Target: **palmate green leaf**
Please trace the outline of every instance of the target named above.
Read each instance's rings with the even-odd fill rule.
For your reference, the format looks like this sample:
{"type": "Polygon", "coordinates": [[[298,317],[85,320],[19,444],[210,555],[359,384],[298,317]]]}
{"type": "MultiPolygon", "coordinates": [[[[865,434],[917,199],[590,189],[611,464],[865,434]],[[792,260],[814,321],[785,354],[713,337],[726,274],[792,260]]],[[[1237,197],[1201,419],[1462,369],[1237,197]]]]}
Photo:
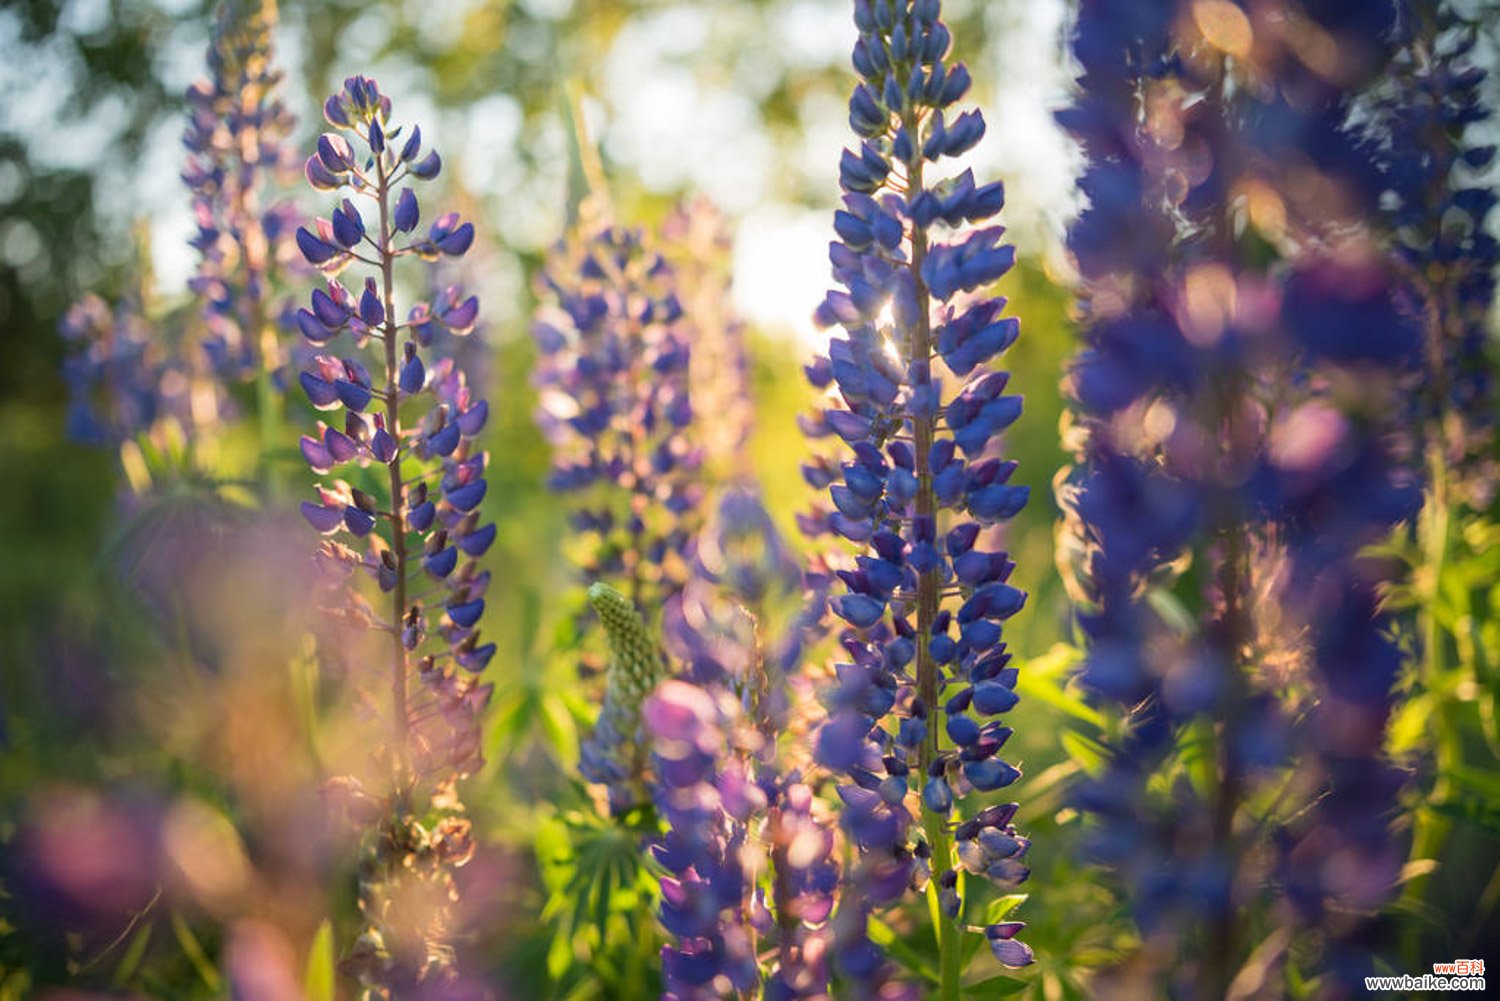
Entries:
{"type": "Polygon", "coordinates": [[[637,900],[636,888],[641,866],[640,833],[610,825],[606,827],[574,828],[571,832],[576,850],[570,875],[562,891],[570,905],[567,910],[567,925],[571,936],[585,917],[602,929],[611,913],[630,910],[637,900]],[[620,891],[628,886],[628,893],[620,891]]]}
{"type": "Polygon", "coordinates": [[[553,930],[546,957],[547,973],[557,988],[554,997],[601,996],[595,988],[612,983],[621,975],[621,956],[652,940],[652,930],[641,927],[642,897],[650,898],[655,879],[647,870],[639,848],[645,828],[599,817],[588,809],[578,809],[541,822],[535,841],[538,860],[548,895],[540,917],[553,930]]]}

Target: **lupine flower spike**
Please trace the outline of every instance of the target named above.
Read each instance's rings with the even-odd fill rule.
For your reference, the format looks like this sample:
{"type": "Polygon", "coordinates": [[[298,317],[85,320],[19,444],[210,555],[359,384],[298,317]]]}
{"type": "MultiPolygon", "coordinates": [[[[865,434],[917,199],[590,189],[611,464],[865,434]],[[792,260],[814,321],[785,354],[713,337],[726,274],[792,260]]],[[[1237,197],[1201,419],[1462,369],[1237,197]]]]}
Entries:
{"type": "Polygon", "coordinates": [[[83,444],[116,447],[153,425],[160,416],[172,410],[162,390],[163,379],[171,364],[161,344],[152,338],[148,323],[135,299],[125,299],[113,308],[98,295],[88,294],[71,305],[59,322],[59,331],[71,351],[63,363],[63,376],[69,395],[66,426],[69,437],[83,444]]]}
{"type": "Polygon", "coordinates": [[[1498,476],[1493,448],[1497,403],[1489,324],[1500,245],[1487,227],[1497,196],[1480,178],[1494,161],[1495,147],[1477,142],[1473,132],[1492,116],[1481,95],[1487,74],[1474,55],[1479,26],[1464,20],[1447,0],[1404,0],[1400,8],[1401,47],[1392,65],[1393,90],[1382,106],[1371,156],[1385,167],[1385,180],[1392,195],[1388,216],[1398,240],[1398,256],[1420,298],[1413,306],[1423,327],[1428,357],[1420,420],[1427,429],[1425,445],[1431,448],[1435,491],[1453,468],[1455,482],[1472,506],[1482,509],[1492,497],[1498,476]]]}
{"type": "MultiPolygon", "coordinates": [[[[1493,169],[1496,147],[1485,142],[1494,110],[1483,100],[1489,82],[1477,47],[1482,29],[1449,0],[1403,0],[1400,6],[1399,46],[1378,113],[1370,127],[1369,154],[1384,167],[1387,220],[1395,238],[1395,256],[1411,287],[1407,307],[1422,329],[1426,363],[1408,401],[1412,463],[1425,466],[1428,488],[1411,555],[1414,571],[1394,600],[1414,605],[1419,648],[1416,669],[1409,674],[1409,713],[1436,698],[1443,707],[1432,713],[1435,721],[1454,720],[1465,689],[1478,678],[1480,660],[1468,654],[1471,619],[1443,614],[1473,577],[1470,560],[1485,560],[1500,476],[1500,450],[1496,450],[1500,403],[1495,378],[1500,369],[1500,348],[1490,331],[1500,244],[1491,231],[1496,195],[1493,169]]],[[[1422,734],[1433,750],[1434,773],[1447,776],[1467,767],[1465,747],[1451,722],[1438,722],[1422,734]]],[[[1410,859],[1443,859],[1452,822],[1438,813],[1423,811],[1414,820],[1410,859]]],[[[1432,877],[1420,874],[1405,884],[1403,906],[1418,906],[1432,877]]],[[[1431,790],[1433,800],[1447,800],[1451,788],[1440,778],[1431,790]]]]}
{"type": "Polygon", "coordinates": [[[289,201],[263,205],[266,184],[283,176],[294,164],[294,152],[285,141],[295,121],[276,93],[282,75],[272,62],[271,32],[276,20],[275,0],[231,0],[218,9],[209,56],[209,77],[188,89],[189,121],[183,140],[189,155],[182,177],[191,191],[196,231],[192,243],[201,257],[190,287],[202,299],[205,334],[202,343],[216,372],[228,380],[244,379],[260,371],[274,373],[281,363],[271,299],[274,275],[297,259],[292,233],[300,219],[289,201]]]}
{"type": "Polygon", "coordinates": [[[1417,486],[1396,467],[1387,432],[1397,388],[1411,371],[1417,341],[1374,243],[1380,183],[1348,125],[1351,96],[1381,62],[1392,11],[1385,4],[1299,6],[1349,71],[1335,80],[1277,30],[1279,3],[1247,11],[1234,3],[1149,5],[1083,4],[1073,39],[1081,94],[1060,120],[1083,143],[1087,204],[1067,238],[1081,277],[1085,342],[1067,376],[1077,422],[1069,433],[1080,463],[1059,492],[1069,520],[1061,553],[1074,590],[1087,652],[1080,679],[1097,702],[1117,708],[1121,722],[1106,765],[1079,789],[1079,804],[1093,816],[1089,857],[1113,868],[1149,949],[1136,971],[1165,956],[1148,992],[1222,996],[1249,954],[1247,909],[1274,904],[1262,871],[1276,859],[1276,889],[1308,929],[1321,933],[1328,991],[1359,982],[1361,915],[1389,894],[1401,856],[1388,825],[1400,780],[1383,756],[1382,741],[1398,661],[1377,596],[1384,568],[1361,551],[1414,511],[1417,486]],[[1211,780],[1165,784],[1182,732],[1198,725],[1212,745],[1211,780]],[[1190,564],[1201,610],[1196,623],[1163,614],[1152,593],[1173,586],[1190,564]]]}
{"type": "Polygon", "coordinates": [[[497,648],[478,632],[490,575],[476,563],[494,541],[496,527],[481,520],[487,457],[476,442],[489,413],[450,358],[422,357],[420,325],[436,322],[460,336],[476,323],[477,298],[450,295],[444,303],[414,302],[403,321],[394,293],[398,262],[462,256],[474,239],[474,226],[450,213],[423,227],[413,183],[436,177],[441,163],[438,153],[424,149],[420,129],[394,126],[390,101],[370,78],[352,77],[323,107],[332,131],[321,135],[304,171],[316,190],[347,190],[330,215],[295,233],[302,254],[328,277],[297,316],[297,325],[316,351],[300,382],[314,408],[343,418],[301,438],[301,450],[312,470],[325,477],[315,502],[303,502],[303,515],[326,538],[320,555],[327,565],[370,579],[386,605],[378,611],[350,588],[329,615],[344,623],[365,623],[379,636],[379,671],[357,661],[350,675],[386,694],[388,733],[379,753],[386,776],[372,789],[346,778],[339,789],[350,800],[378,805],[363,812],[373,826],[361,878],[361,904],[368,927],[347,961],[374,997],[409,996],[423,985],[441,985],[455,974],[451,940],[452,870],[468,861],[473,842],[453,783],[480,765],[479,721],[493,688],[477,680],[497,648]],[[351,267],[366,271],[362,280],[337,277],[351,267]]]}
{"type": "Polygon", "coordinates": [[[644,700],[666,675],[666,665],[660,647],[631,601],[606,583],[597,582],[589,588],[588,598],[607,634],[610,651],[606,691],[599,720],[581,751],[580,769],[586,780],[606,787],[612,812],[618,814],[647,801],[645,789],[646,746],[641,734],[641,708],[644,700]]]}
{"type": "Polygon", "coordinates": [[[265,420],[275,415],[270,370],[278,364],[278,338],[269,300],[277,275],[295,264],[291,233],[297,217],[289,202],[261,204],[267,183],[282,178],[292,153],[285,140],[294,120],[276,94],[282,74],[274,68],[270,34],[277,19],[274,0],[231,0],[217,9],[208,50],[208,75],[187,90],[188,122],[182,141],[187,152],[182,178],[189,190],[196,230],[190,242],[200,259],[189,286],[201,304],[201,318],[185,330],[178,319],[144,312],[146,294],[121,302],[112,310],[92,295],[76,304],[60,323],[64,338],[81,346],[64,368],[71,395],[69,433],[81,440],[121,444],[165,418],[173,420],[191,450],[203,451],[224,422],[238,415],[227,388],[252,374],[264,373],[258,408],[265,420]]]}
{"type": "Polygon", "coordinates": [[[539,424],[555,451],[549,487],[577,499],[572,514],[573,527],[593,541],[580,566],[587,579],[612,581],[649,618],[682,587],[687,575],[686,558],[698,523],[700,450],[690,435],[694,418],[688,388],[689,337],[672,267],[639,231],[585,221],[576,234],[555,247],[539,280],[540,305],[533,330],[541,355],[534,378],[540,397],[539,424]]]}
{"type": "MultiPolygon", "coordinates": [[[[1004,202],[1001,183],[978,183],[968,169],[936,180],[933,173],[974,147],[986,130],[979,110],[958,110],[971,82],[966,66],[948,61],[951,36],[935,0],[856,0],[854,65],[861,78],[850,101],[850,124],[860,141],[841,156],[842,209],[836,212],[830,257],[838,284],[815,314],[819,324],[836,328],[828,353],[809,366],[809,377],[832,401],[808,426],[813,435],[835,435],[845,446],[837,458],[806,467],[808,479],[832,497],[825,528],[861,547],[853,565],[837,572],[846,589],[831,604],[846,624],[837,686],[826,695],[831,717],[817,736],[817,760],[842,775],[843,827],[859,851],[835,926],[837,964],[870,997],[896,996],[888,964],[866,930],[870,912],[925,888],[938,902],[942,998],[959,996],[960,934],[972,919],[965,911],[960,870],[1010,888],[1027,879],[1027,841],[1013,826],[1014,804],[965,812],[968,794],[1003,789],[1021,774],[1000,752],[1012,732],[999,718],[1015,707],[1017,674],[1002,638],[1002,623],[1022,608],[1026,595],[1006,582],[1014,566],[988,530],[1014,516],[1027,501],[1027,488],[1009,482],[1017,466],[997,453],[998,436],[1021,415],[1021,398],[1006,392],[1007,375],[988,364],[1016,340],[1019,325],[986,290],[1012,267],[1014,252],[992,220],[1004,202]],[[920,793],[919,824],[908,806],[908,789],[920,793]]],[[[1033,962],[1017,922],[983,929],[998,960],[1011,967],[1033,962]]]]}

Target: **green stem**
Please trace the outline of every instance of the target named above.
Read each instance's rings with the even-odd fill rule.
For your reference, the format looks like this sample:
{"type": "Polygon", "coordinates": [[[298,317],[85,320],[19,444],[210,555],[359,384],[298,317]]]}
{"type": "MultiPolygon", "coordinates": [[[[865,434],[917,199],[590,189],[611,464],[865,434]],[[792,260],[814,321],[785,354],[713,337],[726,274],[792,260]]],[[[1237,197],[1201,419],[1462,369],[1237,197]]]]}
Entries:
{"type": "MultiPolygon", "coordinates": [[[[1214,844],[1232,858],[1234,854],[1234,822],[1244,791],[1233,749],[1236,739],[1236,724],[1249,696],[1246,664],[1243,655],[1248,638],[1245,577],[1247,567],[1240,526],[1231,523],[1225,525],[1221,536],[1224,548],[1219,585],[1224,595],[1223,652],[1228,666],[1230,698],[1216,741],[1218,771],[1211,811],[1214,844]]],[[[1210,925],[1201,997],[1224,997],[1235,974],[1239,933],[1238,912],[1231,906],[1223,909],[1210,925]]]]}
{"type": "MultiPolygon", "coordinates": [[[[1253,638],[1253,590],[1250,585],[1251,556],[1246,525],[1232,484],[1227,477],[1219,486],[1213,537],[1221,559],[1213,577],[1223,605],[1217,623],[1210,626],[1209,636],[1217,646],[1225,674],[1225,694],[1219,711],[1221,719],[1213,731],[1215,765],[1210,803],[1210,823],[1214,849],[1233,860],[1239,853],[1234,825],[1247,792],[1235,751],[1239,725],[1252,693],[1252,673],[1257,666],[1250,654],[1253,638]]],[[[1198,996],[1205,999],[1225,997],[1239,966],[1243,929],[1238,912],[1231,903],[1211,919],[1204,930],[1203,953],[1198,968],[1198,996]]],[[[1209,397],[1207,419],[1223,442],[1220,462],[1226,471],[1237,467],[1240,458],[1237,443],[1248,439],[1240,427],[1248,390],[1240,378],[1231,376],[1217,385],[1209,397]]]]}
{"type": "MultiPolygon", "coordinates": [[[[930,766],[939,754],[940,729],[938,720],[940,689],[939,669],[930,652],[933,624],[941,605],[941,583],[935,571],[927,571],[919,577],[917,601],[917,641],[916,668],[918,695],[928,712],[927,738],[921,750],[919,782],[925,781],[930,766]]],[[[915,288],[916,322],[910,333],[910,360],[925,372],[932,353],[929,316],[930,294],[920,274],[928,250],[926,232],[920,226],[912,225],[910,270],[915,288]]],[[[934,422],[929,416],[914,414],[911,418],[918,487],[914,505],[917,517],[936,520],[937,505],[929,459],[935,436],[934,422]]],[[[936,912],[940,981],[941,1001],[959,1001],[962,969],[958,926],[938,908],[936,912]]],[[[938,894],[936,876],[952,866],[952,850],[947,830],[947,816],[929,811],[924,801],[921,820],[932,855],[933,877],[928,893],[938,894]]],[[[922,161],[919,157],[909,168],[908,186],[913,192],[922,188],[922,161]]],[[[904,126],[912,136],[919,135],[919,122],[910,111],[904,117],[904,126]]]]}
{"type": "MultiPolygon", "coordinates": [[[[1418,684],[1435,699],[1433,728],[1434,759],[1436,778],[1429,802],[1442,802],[1452,795],[1450,776],[1462,760],[1462,747],[1458,734],[1460,725],[1446,678],[1446,635],[1435,609],[1440,596],[1451,534],[1450,502],[1440,427],[1431,433],[1426,455],[1431,488],[1418,528],[1425,572],[1419,579],[1422,600],[1418,603],[1423,646],[1418,684]]],[[[1430,809],[1416,811],[1410,859],[1437,859],[1451,829],[1450,820],[1430,809]]],[[[1422,899],[1431,876],[1423,874],[1410,879],[1404,889],[1403,900],[1411,906],[1422,899]]],[[[1406,945],[1407,960],[1415,962],[1420,954],[1420,930],[1413,923],[1406,945]]]]}
{"type": "MultiPolygon", "coordinates": [[[[939,953],[940,1001],[961,1001],[962,960],[959,928],[957,923],[943,915],[938,898],[939,891],[937,878],[933,878],[928,885],[928,893],[938,905],[934,909],[937,915],[937,942],[939,953]]],[[[922,815],[924,831],[933,852],[933,860],[950,859],[952,850],[945,818],[924,808],[922,815]]]]}
{"type": "Polygon", "coordinates": [[[408,667],[406,651],[402,641],[402,629],[407,606],[406,579],[408,567],[407,559],[400,452],[402,436],[399,414],[399,391],[397,348],[397,330],[393,292],[393,255],[390,249],[392,237],[390,214],[389,183],[384,154],[376,154],[378,184],[379,238],[383,305],[385,314],[383,346],[384,350],[387,431],[397,444],[397,454],[388,465],[392,535],[392,553],[396,566],[395,585],[392,592],[393,657],[391,682],[397,795],[404,802],[410,794],[411,777],[409,760],[408,667]]]}

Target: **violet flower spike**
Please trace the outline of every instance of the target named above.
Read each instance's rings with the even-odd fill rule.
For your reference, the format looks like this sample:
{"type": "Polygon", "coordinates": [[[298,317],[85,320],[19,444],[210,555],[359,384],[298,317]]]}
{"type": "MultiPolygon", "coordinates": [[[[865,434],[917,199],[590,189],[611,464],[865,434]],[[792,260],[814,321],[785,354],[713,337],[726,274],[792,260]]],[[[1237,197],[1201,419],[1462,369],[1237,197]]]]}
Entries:
{"type": "MultiPolygon", "coordinates": [[[[1010,483],[1016,465],[997,455],[997,439],[1020,414],[1020,397],[1005,392],[1008,376],[987,366],[1017,339],[1018,321],[1001,315],[1004,301],[983,293],[1013,265],[1014,249],[1000,242],[1003,228],[988,224],[1004,202],[1000,182],[978,184],[968,170],[950,181],[928,182],[927,168],[969,150],[985,130],[980,112],[957,110],[970,82],[966,68],[947,60],[951,37],[936,1],[856,0],[854,66],[862,78],[850,100],[850,124],[860,141],[840,159],[840,180],[845,193],[829,255],[838,284],[815,313],[819,325],[837,327],[828,352],[808,368],[814,386],[828,388],[835,402],[807,424],[810,435],[841,439],[840,457],[806,469],[810,483],[827,489],[833,506],[808,523],[860,546],[853,567],[837,571],[846,588],[831,604],[846,625],[839,687],[827,694],[831,717],[817,737],[817,761],[842,774],[843,825],[860,852],[856,870],[845,877],[861,890],[841,907],[836,962],[867,994],[880,990],[891,970],[865,932],[863,914],[898,901],[914,886],[940,898],[941,998],[958,997],[963,913],[954,875],[965,848],[950,836],[952,818],[969,792],[1003,789],[1021,774],[999,754],[1011,731],[995,718],[1015,705],[1016,672],[1002,639],[1002,623],[1022,608],[1026,595],[1007,583],[1012,566],[989,530],[1015,515],[1026,502],[1028,488],[1010,483]],[[907,788],[918,790],[923,804],[918,826],[904,804],[907,788]]],[[[1007,825],[983,811],[959,825],[961,830],[1005,832],[1007,825]]],[[[1031,960],[1018,940],[996,954],[1016,966],[1031,960]]],[[[1024,864],[1006,865],[1001,882],[1012,885],[1026,877],[1024,864]]]]}
{"type": "Polygon", "coordinates": [[[580,568],[586,579],[613,582],[648,618],[684,585],[691,542],[699,524],[701,448],[695,441],[695,414],[689,398],[689,330],[678,295],[674,268],[635,230],[584,221],[581,231],[555,247],[537,284],[540,304],[532,330],[540,353],[533,379],[541,398],[537,421],[555,451],[548,486],[561,494],[579,498],[572,512],[573,528],[598,540],[580,568]]]}
{"type": "Polygon", "coordinates": [[[191,193],[196,229],[192,242],[200,257],[189,287],[201,298],[205,333],[201,344],[215,373],[234,382],[264,374],[260,408],[274,407],[272,377],[280,382],[281,352],[277,310],[272,301],[280,275],[296,273],[300,264],[292,236],[301,217],[289,200],[267,202],[267,187],[287,181],[296,161],[287,140],[296,121],[278,95],[282,74],[275,63],[271,39],[278,15],[273,0],[235,0],[222,4],[216,13],[208,57],[209,76],[187,90],[188,123],[183,140],[188,155],[182,176],[191,193]]]}
{"type": "MultiPolygon", "coordinates": [[[[352,465],[367,471],[359,482],[381,482],[379,498],[336,479],[318,486],[318,501],[303,503],[303,515],[325,537],[319,558],[327,565],[370,575],[389,602],[384,616],[375,613],[350,589],[336,598],[349,604],[331,614],[364,619],[389,638],[386,674],[377,686],[389,700],[389,732],[381,751],[391,773],[390,788],[372,792],[385,806],[384,829],[369,834],[380,864],[361,880],[362,907],[370,925],[351,959],[366,984],[404,996],[422,978],[454,976],[446,916],[434,915],[430,926],[414,927],[386,902],[402,879],[433,883],[445,898],[455,893],[452,873],[472,852],[469,827],[452,785],[481,766],[480,720],[494,688],[478,679],[497,649],[478,632],[491,575],[477,563],[495,539],[495,525],[482,520],[487,455],[476,442],[489,417],[487,403],[476,396],[452,358],[433,356],[413,317],[443,324],[428,302],[398,312],[395,300],[395,266],[412,246],[401,242],[420,212],[408,180],[411,141],[390,119],[390,102],[368,78],[352,77],[326,105],[325,115],[338,132],[323,135],[306,171],[315,188],[326,188],[324,172],[354,194],[334,207],[333,217],[298,230],[298,242],[309,262],[331,277],[297,317],[305,337],[321,351],[301,379],[313,407],[335,414],[343,408],[343,428],[320,425],[320,435],[302,438],[302,451],[313,470],[327,476],[352,465]],[[362,283],[347,285],[331,278],[350,266],[370,269],[362,283]],[[423,845],[412,845],[411,812],[425,820],[423,845]],[[338,540],[348,534],[363,553],[338,540]]],[[[447,233],[465,232],[462,244],[449,241],[442,253],[458,257],[472,240],[472,225],[443,216],[447,233]]],[[[478,300],[467,299],[458,336],[473,328],[478,300]]]]}
{"type": "MultiPolygon", "coordinates": [[[[1383,570],[1363,550],[1413,513],[1419,491],[1390,453],[1389,413],[1418,356],[1415,330],[1396,306],[1393,277],[1370,241],[1382,182],[1350,126],[1351,99],[1365,79],[1323,79],[1268,35],[1256,34],[1257,86],[1245,86],[1234,40],[1194,23],[1185,3],[1123,6],[1097,2],[1081,6],[1072,46],[1082,70],[1077,98],[1058,118],[1083,146],[1086,207],[1069,229],[1068,245],[1080,273],[1085,342],[1068,371],[1077,464],[1058,492],[1067,520],[1059,555],[1087,650],[1079,679],[1094,701],[1122,717],[1105,765],[1077,789],[1077,803],[1091,819],[1087,854],[1116,873],[1132,915],[1164,966],[1135,966],[1157,992],[1192,980],[1195,995],[1222,996],[1251,951],[1242,914],[1280,892],[1311,934],[1327,932],[1326,907],[1347,910],[1339,932],[1324,935],[1321,963],[1332,984],[1360,984],[1359,911],[1371,908],[1395,881],[1389,816],[1399,782],[1380,749],[1398,662],[1377,597],[1383,570]],[[1213,734],[1211,789],[1158,781],[1177,764],[1178,737],[1192,724],[1213,734]],[[1150,593],[1172,586],[1190,560],[1200,586],[1197,622],[1163,617],[1150,593]],[[1279,208],[1274,217],[1252,212],[1244,238],[1232,225],[1235,193],[1253,186],[1279,208]],[[1243,816],[1293,779],[1313,796],[1269,815],[1243,816]],[[1302,672],[1314,693],[1305,706],[1291,703],[1265,667],[1302,672]],[[1281,870],[1272,886],[1240,869],[1257,851],[1281,856],[1281,870]],[[1163,145],[1144,108],[1153,123],[1172,121],[1175,141],[1163,145]],[[1359,877],[1332,879],[1330,852],[1359,877]],[[1215,170],[1195,174],[1188,161],[1203,155],[1215,170]]],[[[1387,4],[1311,7],[1309,15],[1350,63],[1372,74],[1382,63],[1392,24],[1387,4]]]]}

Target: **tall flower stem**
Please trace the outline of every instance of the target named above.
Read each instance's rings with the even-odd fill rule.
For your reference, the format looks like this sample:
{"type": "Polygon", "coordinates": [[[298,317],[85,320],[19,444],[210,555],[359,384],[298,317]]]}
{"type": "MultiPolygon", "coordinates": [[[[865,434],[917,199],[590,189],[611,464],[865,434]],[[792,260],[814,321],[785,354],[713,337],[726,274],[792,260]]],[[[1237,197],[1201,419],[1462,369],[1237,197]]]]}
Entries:
{"type": "MultiPolygon", "coordinates": [[[[860,35],[850,59],[861,79],[850,96],[850,127],[860,141],[840,155],[841,202],[829,255],[836,284],[814,314],[819,326],[843,328],[806,373],[828,400],[809,434],[840,439],[848,450],[804,469],[811,483],[828,489],[832,505],[803,520],[805,531],[837,535],[862,549],[837,575],[846,589],[829,606],[848,626],[840,638],[852,661],[830,697],[830,719],[818,732],[817,761],[851,779],[838,787],[845,827],[858,849],[860,891],[848,894],[837,929],[839,960],[866,996],[882,996],[895,972],[867,935],[869,914],[902,900],[905,888],[887,873],[892,865],[911,869],[907,886],[927,885],[940,966],[936,997],[958,1001],[964,954],[962,873],[981,875],[1007,890],[1026,880],[1029,842],[1012,824],[1017,804],[991,804],[965,817],[964,796],[1006,788],[1022,774],[999,754],[1013,731],[998,719],[1020,702],[1001,624],[1023,608],[1026,593],[1006,583],[1014,566],[1006,553],[980,547],[982,532],[1015,516],[1025,506],[1029,488],[1009,483],[1017,465],[997,455],[996,440],[1021,414],[1021,396],[1004,394],[1009,375],[990,364],[1019,336],[1019,321],[1001,315],[1005,300],[985,293],[1014,263],[1015,248],[1001,243],[1004,228],[988,224],[1004,205],[1001,182],[977,183],[970,169],[934,183],[924,177],[925,163],[960,157],[980,142],[986,128],[979,109],[957,110],[971,83],[967,67],[949,59],[952,37],[937,0],[855,0],[854,19],[860,35]]],[[[1014,969],[1033,963],[1032,949],[1017,938],[1024,922],[999,922],[982,929],[997,960],[1014,969]]]]}
{"type": "Polygon", "coordinates": [[[392,533],[391,542],[396,571],[392,599],[392,628],[393,657],[391,677],[393,745],[396,761],[398,794],[403,798],[410,783],[408,724],[408,666],[401,625],[407,608],[407,560],[400,450],[402,439],[399,410],[397,327],[393,285],[393,254],[391,249],[390,182],[383,158],[377,157],[377,199],[379,207],[379,248],[384,312],[384,338],[386,417],[389,433],[397,444],[397,455],[388,465],[392,533]]]}
{"type": "MultiPolygon", "coordinates": [[[[932,717],[919,760],[923,776],[939,754],[940,733],[935,717],[940,695],[938,668],[930,650],[934,621],[939,610],[941,585],[936,568],[920,574],[918,587],[916,664],[918,696],[932,717]]],[[[931,382],[930,293],[921,275],[927,252],[927,232],[922,226],[912,225],[910,270],[915,287],[916,317],[911,331],[910,362],[926,381],[931,382]]],[[[919,407],[913,414],[913,445],[918,486],[914,507],[918,518],[936,521],[937,508],[930,459],[934,438],[934,420],[919,407]]],[[[958,1001],[961,970],[957,924],[936,907],[941,997],[945,1001],[958,1001]]],[[[933,811],[923,804],[921,820],[934,859],[946,867],[952,855],[946,816],[933,811]]],[[[909,168],[908,189],[922,191],[923,164],[920,159],[909,168]]],[[[912,110],[902,116],[903,125],[911,135],[919,134],[919,121],[912,110]]],[[[929,884],[928,893],[935,900],[939,891],[935,881],[929,884]]]]}
{"type": "MultiPolygon", "coordinates": [[[[1228,690],[1228,700],[1217,742],[1218,777],[1211,809],[1211,821],[1214,844],[1227,855],[1233,855],[1234,822],[1243,793],[1238,764],[1235,760],[1236,724],[1246,691],[1243,652],[1247,635],[1244,584],[1245,579],[1244,526],[1231,521],[1220,532],[1224,552],[1218,584],[1223,596],[1222,646],[1228,690]]],[[[1210,930],[1207,960],[1203,968],[1202,997],[1225,996],[1236,969],[1235,956],[1238,925],[1236,910],[1232,905],[1219,908],[1210,930]]]]}
{"type": "MultiPolygon", "coordinates": [[[[1250,637],[1248,567],[1245,538],[1250,529],[1232,488],[1227,488],[1220,496],[1218,523],[1214,533],[1221,556],[1214,584],[1222,604],[1215,639],[1225,682],[1222,718],[1215,742],[1217,775],[1210,805],[1210,823],[1214,846],[1226,856],[1233,856],[1234,824],[1245,794],[1237,753],[1239,722],[1250,694],[1245,654],[1250,637]]],[[[1203,998],[1224,996],[1235,973],[1239,918],[1232,903],[1218,909],[1208,930],[1206,959],[1202,967],[1200,993],[1203,998]]],[[[1225,447],[1221,458],[1225,480],[1231,479],[1239,458],[1235,453],[1236,443],[1244,437],[1236,423],[1246,396],[1242,380],[1231,376],[1217,386],[1209,418],[1218,429],[1225,447]]]]}
{"type": "MultiPolygon", "coordinates": [[[[1441,803],[1451,795],[1450,775],[1461,762],[1462,750],[1452,699],[1446,691],[1446,633],[1436,613],[1448,554],[1451,530],[1450,503],[1441,427],[1430,432],[1426,453],[1429,492],[1417,527],[1424,575],[1419,582],[1421,594],[1420,608],[1422,649],[1420,663],[1421,683],[1428,691],[1440,693],[1434,710],[1438,717],[1433,728],[1435,781],[1430,800],[1441,803]]],[[[1447,818],[1431,810],[1419,810],[1415,815],[1411,859],[1436,859],[1451,827],[1447,818]]],[[[1408,881],[1405,895],[1408,901],[1419,899],[1428,881],[1425,874],[1408,881]]],[[[1441,373],[1442,360],[1431,371],[1441,373]]],[[[1414,948],[1410,958],[1416,959],[1414,948]]]]}

